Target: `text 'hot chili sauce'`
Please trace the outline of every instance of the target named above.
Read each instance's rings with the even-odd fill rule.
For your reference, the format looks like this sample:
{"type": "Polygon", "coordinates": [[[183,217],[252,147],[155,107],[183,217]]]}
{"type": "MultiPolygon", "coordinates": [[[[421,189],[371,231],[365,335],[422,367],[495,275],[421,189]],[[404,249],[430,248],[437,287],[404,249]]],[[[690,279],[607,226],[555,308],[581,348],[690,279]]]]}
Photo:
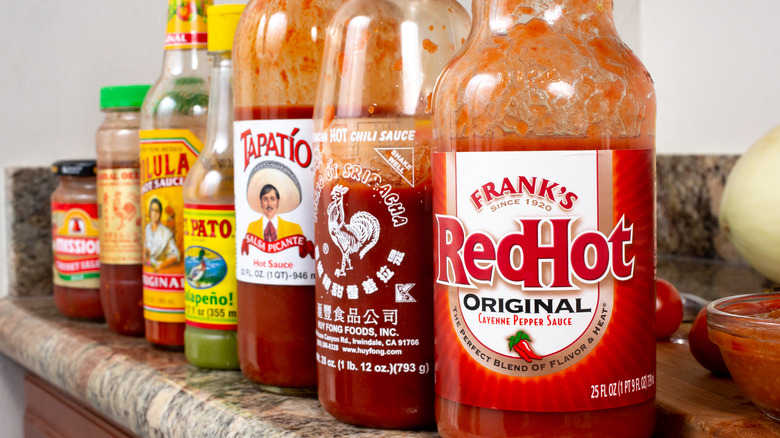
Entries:
{"type": "Polygon", "coordinates": [[[434,221],[437,425],[442,436],[650,436],[653,430],[655,383],[654,289],[655,272],[654,155],[655,100],[652,82],[644,67],[619,39],[613,26],[611,2],[596,0],[522,1],[492,0],[474,3],[474,28],[464,50],[442,74],[434,101],[434,221]]]}
{"type": "Polygon", "coordinates": [[[235,172],[238,320],[238,352],[240,367],[246,377],[271,391],[287,393],[313,393],[316,386],[314,279],[312,199],[314,164],[312,145],[312,115],[326,26],[341,0],[288,1],[279,3],[251,0],[238,25],[234,46],[234,166],[235,172]]]}
{"type": "Polygon", "coordinates": [[[318,395],[323,407],[338,419],[358,425],[387,428],[420,428],[434,422],[431,226],[431,201],[432,197],[430,101],[437,76],[464,41],[468,27],[468,15],[455,0],[349,0],[337,12],[329,28],[315,111],[315,137],[321,156],[315,179],[315,240],[317,325],[318,395]]]}

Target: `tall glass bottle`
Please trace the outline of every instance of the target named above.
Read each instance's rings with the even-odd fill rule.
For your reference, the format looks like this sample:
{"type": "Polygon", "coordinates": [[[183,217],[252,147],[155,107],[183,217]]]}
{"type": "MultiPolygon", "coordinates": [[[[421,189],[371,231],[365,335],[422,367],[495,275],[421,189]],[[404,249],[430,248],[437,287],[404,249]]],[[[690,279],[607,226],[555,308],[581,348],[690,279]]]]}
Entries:
{"type": "Polygon", "coordinates": [[[315,110],[315,139],[321,154],[315,180],[315,241],[317,325],[318,393],[323,407],[338,419],[360,425],[385,428],[414,428],[434,424],[431,226],[431,99],[437,76],[462,45],[470,27],[468,13],[454,0],[349,0],[337,12],[328,30],[315,110]]]}
{"type": "Polygon", "coordinates": [[[291,0],[284,2],[250,0],[240,22],[234,45],[234,96],[235,112],[234,133],[238,302],[238,345],[241,368],[246,377],[271,391],[290,393],[313,393],[316,386],[315,328],[312,197],[313,179],[312,116],[326,27],[333,13],[342,0],[291,0]]]}
{"type": "Polygon", "coordinates": [[[651,436],[654,422],[655,368],[654,302],[655,266],[654,164],[655,98],[652,80],[641,63],[616,34],[610,0],[475,0],[473,29],[466,46],[442,74],[434,97],[434,220],[437,425],[442,436],[587,436],[610,437],[651,436]]]}
{"type": "Polygon", "coordinates": [[[236,326],[237,322],[235,264],[235,220],[233,174],[233,149],[232,52],[233,36],[244,5],[209,5],[208,12],[208,50],[212,58],[210,96],[209,100],[207,138],[203,150],[188,174],[183,187],[184,212],[185,308],[185,354],[190,363],[203,368],[222,369],[238,369],[236,326]]]}
{"type": "Polygon", "coordinates": [[[150,85],[130,85],[126,86],[103,87],[100,91],[100,105],[105,114],[105,119],[96,133],[98,209],[100,236],[100,293],[102,306],[107,324],[112,331],[123,335],[144,336],[142,274],[142,260],[139,151],[140,108],[150,85]]]}
{"type": "Polygon", "coordinates": [[[199,155],[206,135],[209,82],[209,68],[206,51],[207,45],[206,8],[213,0],[170,0],[169,4],[162,74],[147,94],[141,111],[140,152],[141,178],[141,206],[143,210],[143,290],[146,339],[154,345],[163,348],[182,349],[184,341],[184,307],[183,211],[182,186],[188,171],[199,155]]]}

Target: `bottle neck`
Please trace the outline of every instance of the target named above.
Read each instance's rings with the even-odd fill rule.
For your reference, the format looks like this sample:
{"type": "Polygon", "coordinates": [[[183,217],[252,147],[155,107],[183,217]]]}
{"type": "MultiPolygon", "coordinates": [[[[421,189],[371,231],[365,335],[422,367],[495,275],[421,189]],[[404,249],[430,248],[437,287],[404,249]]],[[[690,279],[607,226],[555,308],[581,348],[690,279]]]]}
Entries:
{"type": "Polygon", "coordinates": [[[203,67],[208,61],[208,56],[205,49],[170,49],[165,50],[163,62],[163,76],[207,76],[208,69],[203,67]]]}
{"type": "Polygon", "coordinates": [[[508,32],[510,28],[516,24],[523,24],[535,19],[542,19],[552,26],[558,23],[591,21],[597,26],[614,26],[612,17],[613,9],[612,0],[472,0],[472,11],[475,28],[488,25],[491,31],[502,33],[508,32]]]}
{"type": "Polygon", "coordinates": [[[207,138],[202,154],[229,155],[232,159],[233,99],[232,83],[233,69],[232,59],[230,51],[208,53],[212,58],[210,92],[208,114],[207,138]]]}

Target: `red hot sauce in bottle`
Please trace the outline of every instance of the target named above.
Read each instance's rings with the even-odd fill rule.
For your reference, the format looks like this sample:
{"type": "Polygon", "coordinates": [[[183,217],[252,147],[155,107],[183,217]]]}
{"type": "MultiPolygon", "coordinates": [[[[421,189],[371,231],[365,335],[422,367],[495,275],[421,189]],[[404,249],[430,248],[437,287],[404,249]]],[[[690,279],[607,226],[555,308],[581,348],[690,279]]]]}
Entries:
{"type": "Polygon", "coordinates": [[[326,26],[341,0],[288,1],[280,3],[252,0],[248,4],[238,26],[234,44],[234,164],[235,168],[238,322],[238,352],[240,367],[245,376],[270,391],[292,394],[313,394],[316,386],[314,280],[312,199],[314,158],[312,148],[312,115],[326,26]]]}
{"type": "Polygon", "coordinates": [[[431,160],[430,100],[437,76],[461,45],[468,29],[468,14],[453,0],[418,1],[412,0],[349,0],[338,10],[329,28],[315,111],[315,136],[321,155],[315,181],[315,212],[318,394],[323,407],[339,420],[364,426],[387,428],[420,428],[434,423],[431,227],[431,160]]]}
{"type": "Polygon", "coordinates": [[[434,221],[437,427],[443,437],[580,436],[617,437],[646,437],[652,434],[655,417],[655,373],[654,292],[655,279],[654,164],[655,97],[652,82],[645,68],[618,38],[612,19],[612,2],[597,0],[474,1],[474,28],[466,46],[441,76],[434,99],[434,221]]]}

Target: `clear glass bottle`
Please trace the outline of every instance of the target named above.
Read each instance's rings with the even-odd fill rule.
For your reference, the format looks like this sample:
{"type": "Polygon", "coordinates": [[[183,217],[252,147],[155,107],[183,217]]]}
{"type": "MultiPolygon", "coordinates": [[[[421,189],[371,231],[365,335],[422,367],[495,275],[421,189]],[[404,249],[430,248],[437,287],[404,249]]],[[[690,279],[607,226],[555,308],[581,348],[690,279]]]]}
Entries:
{"type": "Polygon", "coordinates": [[[111,330],[119,334],[131,336],[144,336],[142,276],[142,255],[139,152],[140,107],[150,85],[129,85],[123,86],[102,87],[100,91],[100,105],[106,117],[96,133],[98,210],[100,238],[100,287],[101,301],[107,324],[111,330]]]}
{"type": "Polygon", "coordinates": [[[472,32],[465,47],[441,75],[434,98],[434,219],[437,426],[443,437],[587,436],[610,437],[651,436],[654,427],[655,365],[654,300],[655,270],[655,95],[652,80],[643,65],[618,37],[612,18],[611,0],[474,0],[472,32]]]}
{"type": "Polygon", "coordinates": [[[96,164],[94,160],[64,160],[55,162],[52,166],[52,171],[58,176],[58,184],[51,196],[53,268],[53,292],[55,304],[60,313],[71,318],[97,320],[103,319],[99,287],[99,245],[96,164]]]}
{"type": "Polygon", "coordinates": [[[315,139],[321,156],[315,179],[315,241],[317,325],[318,391],[320,402],[326,410],[340,420],[359,425],[384,428],[420,428],[434,423],[434,404],[431,230],[431,100],[437,77],[465,40],[469,27],[468,13],[454,0],[349,0],[338,10],[329,26],[315,110],[315,139]]]}
{"type": "Polygon", "coordinates": [[[239,358],[243,374],[267,390],[292,394],[314,394],[317,382],[315,356],[315,325],[312,200],[313,157],[311,148],[312,116],[326,27],[332,15],[342,0],[291,0],[284,2],[250,0],[237,29],[234,46],[234,163],[235,167],[239,358]]]}
{"type": "Polygon", "coordinates": [[[212,5],[208,9],[209,53],[212,57],[211,82],[207,136],[203,151],[188,173],[183,189],[184,210],[185,310],[185,354],[190,363],[203,368],[220,369],[238,369],[236,325],[237,325],[235,263],[235,218],[233,172],[233,148],[232,45],[236,27],[245,5],[212,5]]]}
{"type": "Polygon", "coordinates": [[[206,51],[207,45],[206,9],[213,0],[170,0],[169,4],[162,74],[147,94],[141,111],[140,152],[141,176],[141,205],[144,210],[143,219],[144,264],[143,269],[145,329],[146,339],[156,347],[182,350],[184,342],[184,308],[183,211],[182,186],[187,173],[199,154],[206,136],[209,83],[209,65],[206,51]]]}

